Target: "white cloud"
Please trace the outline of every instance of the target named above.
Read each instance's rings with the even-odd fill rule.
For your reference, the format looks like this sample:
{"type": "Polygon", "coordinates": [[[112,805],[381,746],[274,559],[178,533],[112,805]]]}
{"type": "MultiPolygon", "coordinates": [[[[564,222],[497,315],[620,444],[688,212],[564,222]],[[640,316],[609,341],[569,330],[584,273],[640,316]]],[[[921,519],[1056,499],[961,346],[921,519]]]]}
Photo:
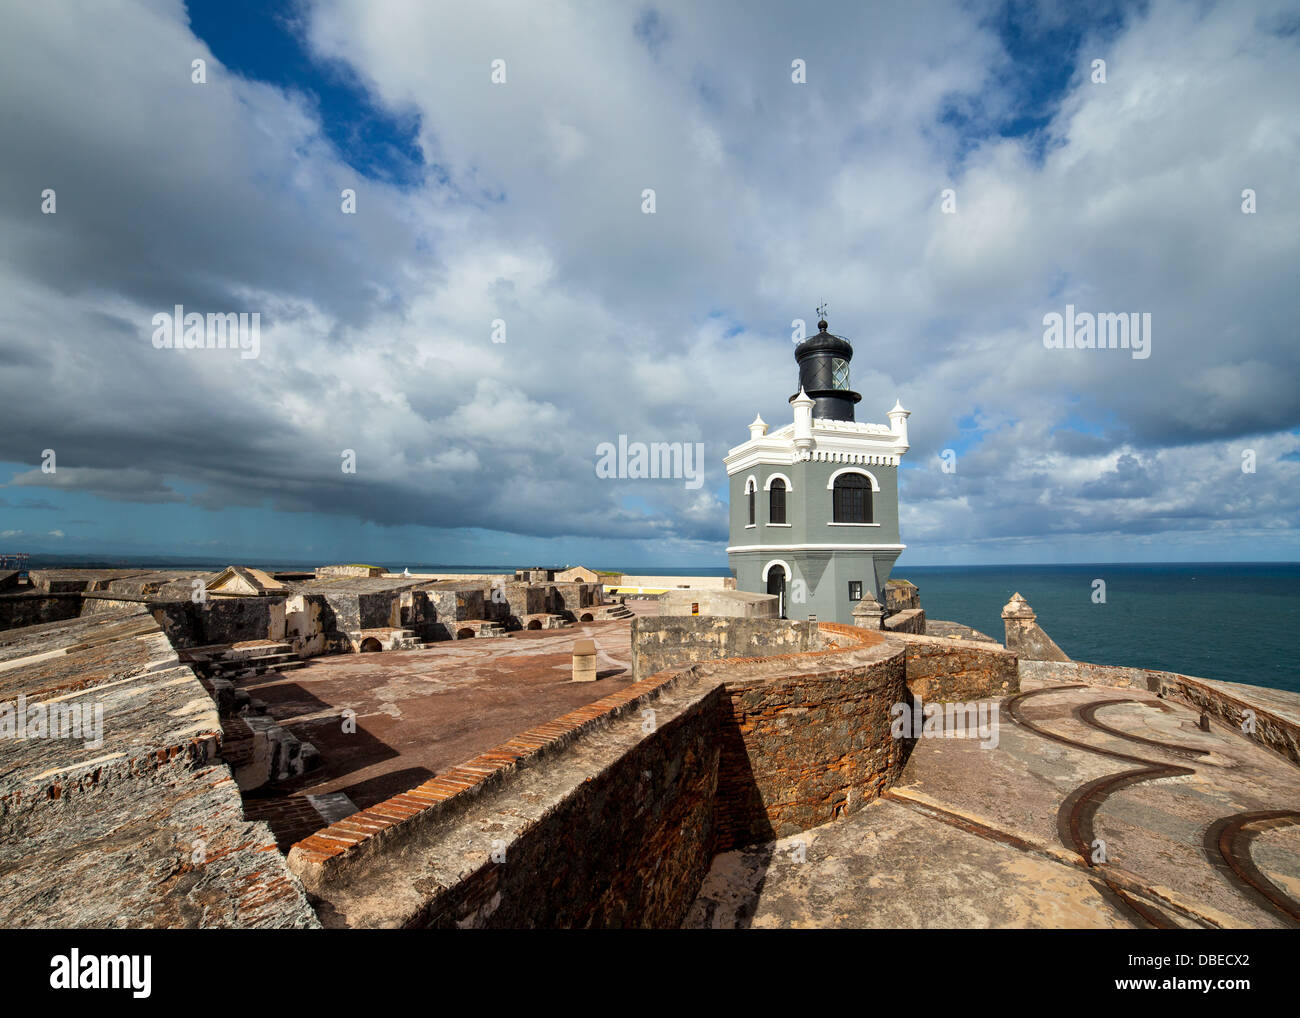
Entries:
{"type": "Polygon", "coordinates": [[[1300,216],[1287,197],[1300,143],[1292,106],[1300,84],[1294,37],[1269,33],[1270,13],[1154,2],[1112,40],[1086,35],[1081,57],[1105,53],[1107,85],[1077,73],[1047,131],[1053,141],[1041,158],[1026,140],[983,136],[972,148],[944,112],[956,109],[985,127],[1026,99],[1009,88],[1000,43],[980,11],[959,3],[926,7],[661,4],[654,51],[633,31],[634,11],[574,4],[443,6],[331,0],[306,9],[307,36],[318,57],[346,61],[390,107],[419,113],[421,149],[442,174],[407,192],[363,179],[333,152],[305,98],[230,75],[190,32],[179,3],[15,9],[0,48],[0,113],[13,128],[0,179],[0,458],[31,464],[49,446],[69,468],[14,480],[142,501],[190,497],[208,507],[257,504],[338,513],[384,524],[473,525],[526,534],[722,542],[721,459],[756,411],[779,426],[795,376],[788,322],[829,299],[833,327],[854,339],[861,416],[878,420],[897,395],[910,407],[915,463],[905,477],[904,538],[911,544],[1049,534],[1273,528],[1300,508],[1294,451],[1300,354],[1292,323],[1300,216]],[[174,302],[212,310],[265,310],[260,359],[152,350],[144,323],[174,302]],[[594,477],[594,446],[617,437],[706,443],[707,491],[594,477]],[[1041,317],[1071,301],[1084,310],[1151,311],[1154,356],[1043,350],[1041,317]],[[950,478],[927,469],[974,416],[982,435],[950,478]],[[1233,450],[1248,442],[1260,450],[1260,471],[1245,485],[1232,472],[1233,450]],[[1104,450],[1055,436],[1075,420],[1091,421],[1104,450]],[[340,215],[338,190],[358,187],[359,215],[340,215]],[[35,195],[56,186],[59,213],[40,217],[35,195]],[[192,55],[209,59],[209,84],[188,82],[192,55]],[[958,215],[939,214],[939,190],[957,189],[958,215]],[[1240,214],[1241,188],[1258,190],[1260,214],[1240,214]],[[790,83],[792,58],[808,60],[808,85],[790,83]],[[489,62],[508,60],[508,85],[491,84],[489,62]],[[340,450],[357,450],[358,474],[340,474],[340,450]],[[640,214],[642,188],[656,188],[659,212],[640,214]],[[507,322],[507,343],[489,339],[496,318],[507,322]]]}

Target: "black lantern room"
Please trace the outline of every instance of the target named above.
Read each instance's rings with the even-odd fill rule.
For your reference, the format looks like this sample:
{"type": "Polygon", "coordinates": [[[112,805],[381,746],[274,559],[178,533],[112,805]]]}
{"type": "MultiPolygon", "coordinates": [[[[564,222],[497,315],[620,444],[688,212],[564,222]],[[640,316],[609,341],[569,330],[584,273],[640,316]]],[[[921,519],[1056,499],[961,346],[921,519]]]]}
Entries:
{"type": "Polygon", "coordinates": [[[818,322],[819,332],[799,343],[794,352],[799,368],[800,387],[815,401],[812,413],[814,418],[848,421],[854,421],[854,407],[861,399],[860,394],[850,389],[849,365],[853,354],[852,345],[845,339],[827,332],[827,322],[824,318],[818,322]]]}

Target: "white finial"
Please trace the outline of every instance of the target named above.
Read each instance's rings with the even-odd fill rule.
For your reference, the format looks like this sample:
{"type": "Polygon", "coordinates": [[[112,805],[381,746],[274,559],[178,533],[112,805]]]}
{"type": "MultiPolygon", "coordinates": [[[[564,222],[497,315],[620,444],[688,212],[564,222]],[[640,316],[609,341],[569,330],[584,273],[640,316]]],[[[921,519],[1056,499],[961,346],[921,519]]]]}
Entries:
{"type": "Polygon", "coordinates": [[[901,404],[901,399],[896,399],[895,406],[887,414],[890,420],[890,429],[906,452],[908,445],[908,438],[907,419],[911,412],[903,408],[901,404]]]}
{"type": "Polygon", "coordinates": [[[812,433],[812,413],[815,402],[801,386],[800,392],[789,401],[794,411],[794,425],[793,436],[795,448],[801,460],[808,460],[815,444],[812,433]]]}
{"type": "Polygon", "coordinates": [[[753,421],[749,426],[752,439],[760,438],[765,436],[767,432],[767,425],[758,413],[753,421]]]}

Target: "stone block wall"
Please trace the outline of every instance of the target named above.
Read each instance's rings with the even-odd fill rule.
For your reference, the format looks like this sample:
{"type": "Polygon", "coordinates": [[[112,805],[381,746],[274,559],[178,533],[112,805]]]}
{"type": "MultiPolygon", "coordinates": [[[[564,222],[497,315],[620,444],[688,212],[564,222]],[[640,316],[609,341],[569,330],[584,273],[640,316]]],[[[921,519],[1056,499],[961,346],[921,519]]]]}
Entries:
{"type": "Polygon", "coordinates": [[[659,595],[659,615],[664,616],[688,616],[695,615],[775,619],[778,615],[778,599],[773,595],[723,590],[671,590],[659,595]]]}
{"type": "Polygon", "coordinates": [[[315,576],[319,578],[331,578],[348,577],[369,578],[382,576],[387,571],[382,567],[363,565],[329,565],[315,568],[315,576]]]}
{"type": "Polygon", "coordinates": [[[401,593],[395,589],[386,591],[360,592],[355,595],[360,629],[391,627],[400,626],[400,609],[401,593]]]}
{"type": "Polygon", "coordinates": [[[890,613],[921,608],[921,603],[918,588],[908,581],[900,579],[892,579],[887,582],[885,590],[886,597],[884,608],[890,613]]]}
{"type": "Polygon", "coordinates": [[[885,618],[884,625],[887,630],[918,635],[925,635],[926,631],[925,612],[921,609],[905,609],[885,618]]]}
{"type": "Polygon", "coordinates": [[[288,598],[286,605],[285,637],[299,657],[305,658],[326,653],[329,646],[324,598],[318,594],[297,594],[288,598]]]}
{"type": "Polygon", "coordinates": [[[551,588],[551,606],[548,610],[555,614],[574,616],[574,620],[581,609],[594,606],[603,602],[603,586],[598,583],[576,582],[557,582],[551,588]]]}
{"type": "Polygon", "coordinates": [[[746,677],[744,664],[728,662],[723,683],[726,696],[719,722],[721,746],[717,851],[722,851],[789,835],[857,811],[898,779],[912,743],[892,739],[890,706],[908,699],[903,655],[896,646],[882,644],[870,649],[824,655],[807,655],[814,660],[779,658],[763,663],[761,671],[777,670],[775,675],[746,677]]]}
{"type": "Polygon", "coordinates": [[[46,593],[38,591],[0,595],[0,631],[74,618],[80,614],[81,598],[80,593],[46,593]]]}
{"type": "Polygon", "coordinates": [[[189,601],[153,602],[149,606],[154,616],[163,627],[174,647],[181,648],[255,640],[283,641],[286,636],[286,597],[247,597],[243,598],[211,598],[202,604],[189,601]]]}
{"type": "Polygon", "coordinates": [[[717,694],[649,734],[608,767],[580,785],[554,809],[503,846],[505,863],[487,862],[438,899],[435,908],[421,917],[420,925],[437,928],[509,928],[532,927],[599,928],[677,928],[686,915],[714,855],[719,753],[714,724],[721,694],[717,694]]]}
{"type": "Polygon", "coordinates": [[[906,645],[906,683],[911,693],[926,701],[967,701],[1010,694],[1020,691],[1017,655],[997,644],[986,644],[903,633],[890,634],[906,645]]]}
{"type": "Polygon", "coordinates": [[[550,609],[552,586],[526,583],[510,582],[501,586],[499,594],[496,588],[491,588],[488,593],[489,610],[494,612],[493,619],[512,629],[517,629],[522,627],[521,618],[526,615],[547,613],[550,609]]]}
{"type": "Polygon", "coordinates": [[[640,616],[632,620],[632,678],[639,680],[672,667],[723,658],[760,656],[800,653],[823,648],[816,625],[805,621],[700,616],[640,616]]]}
{"type": "Polygon", "coordinates": [[[480,587],[466,584],[453,587],[430,588],[416,593],[415,609],[417,625],[413,626],[417,634],[426,641],[456,639],[456,622],[468,619],[483,620],[488,618],[490,592],[480,587]]]}

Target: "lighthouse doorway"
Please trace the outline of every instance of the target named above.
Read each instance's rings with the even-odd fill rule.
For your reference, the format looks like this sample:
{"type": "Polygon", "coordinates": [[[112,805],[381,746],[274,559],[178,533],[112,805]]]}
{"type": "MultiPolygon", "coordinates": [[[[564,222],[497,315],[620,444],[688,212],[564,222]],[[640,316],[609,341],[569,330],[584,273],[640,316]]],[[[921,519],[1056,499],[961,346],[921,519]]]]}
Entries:
{"type": "Polygon", "coordinates": [[[774,595],[778,598],[778,617],[786,619],[786,571],[783,565],[774,563],[769,568],[767,576],[767,593],[774,595]]]}

